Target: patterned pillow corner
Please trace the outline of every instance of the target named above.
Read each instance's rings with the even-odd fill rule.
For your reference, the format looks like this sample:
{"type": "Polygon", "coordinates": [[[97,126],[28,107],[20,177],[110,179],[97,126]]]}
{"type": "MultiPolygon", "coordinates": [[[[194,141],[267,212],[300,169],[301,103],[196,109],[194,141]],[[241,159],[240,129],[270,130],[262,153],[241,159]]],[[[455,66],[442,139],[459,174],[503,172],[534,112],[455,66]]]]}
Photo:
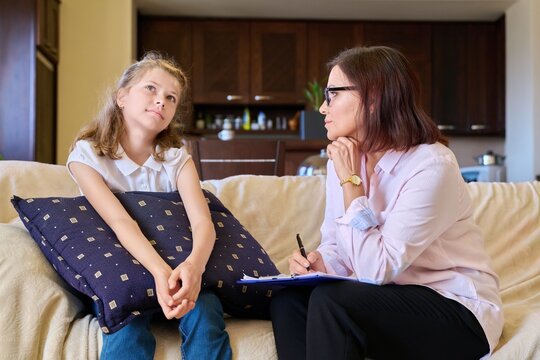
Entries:
{"type": "MultiPolygon", "coordinates": [[[[117,331],[138,315],[159,309],[153,279],[150,273],[122,247],[114,234],[84,197],[66,198],[56,197],[23,199],[14,195],[12,202],[31,235],[49,261],[64,280],[73,288],[91,298],[96,306],[98,320],[103,331],[109,333],[117,331]]],[[[256,275],[273,275],[279,272],[265,251],[214,194],[204,190],[216,230],[217,240],[203,276],[203,287],[213,289],[222,301],[225,312],[237,317],[268,317],[268,307],[273,287],[257,285],[251,286],[239,285],[235,283],[244,273],[256,275]]],[[[185,209],[178,193],[128,192],[116,195],[128,212],[139,224],[141,229],[160,255],[171,267],[175,267],[190,254],[192,247],[191,231],[185,209]]]]}

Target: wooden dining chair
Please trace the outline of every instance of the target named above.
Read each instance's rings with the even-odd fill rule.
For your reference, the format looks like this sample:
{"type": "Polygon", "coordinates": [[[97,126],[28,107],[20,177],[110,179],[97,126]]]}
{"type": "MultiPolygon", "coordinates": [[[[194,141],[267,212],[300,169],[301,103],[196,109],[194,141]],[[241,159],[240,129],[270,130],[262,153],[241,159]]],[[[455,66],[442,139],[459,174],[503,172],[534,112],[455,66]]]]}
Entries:
{"type": "Polygon", "coordinates": [[[190,151],[201,180],[216,179],[221,179],[230,176],[243,174],[266,175],[273,175],[280,176],[284,175],[285,163],[284,164],[285,148],[284,143],[278,140],[256,139],[236,139],[228,141],[224,141],[213,139],[198,139],[189,142],[190,151]]]}

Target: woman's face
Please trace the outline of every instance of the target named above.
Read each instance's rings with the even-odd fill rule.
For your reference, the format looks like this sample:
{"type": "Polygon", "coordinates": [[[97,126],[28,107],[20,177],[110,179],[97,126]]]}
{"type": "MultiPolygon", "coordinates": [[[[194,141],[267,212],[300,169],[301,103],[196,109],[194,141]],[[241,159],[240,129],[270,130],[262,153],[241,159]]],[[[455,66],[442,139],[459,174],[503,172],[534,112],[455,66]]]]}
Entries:
{"type": "Polygon", "coordinates": [[[350,87],[354,86],[347,78],[338,66],[334,66],[330,72],[327,87],[329,88],[328,95],[329,105],[325,100],[319,110],[321,114],[325,115],[325,127],[327,130],[327,136],[329,140],[335,140],[339,137],[356,137],[357,129],[357,120],[361,114],[360,109],[360,99],[357,90],[342,90],[332,91],[331,88],[344,87],[350,87]]]}

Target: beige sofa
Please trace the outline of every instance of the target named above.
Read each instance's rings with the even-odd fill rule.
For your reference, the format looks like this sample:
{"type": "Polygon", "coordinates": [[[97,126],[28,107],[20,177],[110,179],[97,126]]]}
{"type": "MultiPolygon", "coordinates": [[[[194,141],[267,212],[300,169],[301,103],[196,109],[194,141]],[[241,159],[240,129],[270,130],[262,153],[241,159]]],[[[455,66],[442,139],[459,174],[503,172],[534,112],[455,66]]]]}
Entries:
{"type": "MultiPolygon", "coordinates": [[[[10,203],[13,194],[23,197],[78,196],[78,189],[63,166],[17,161],[0,161],[0,336],[0,359],[97,359],[101,345],[101,335],[96,319],[85,312],[81,302],[68,291],[65,284],[45,259],[20,221],[10,203]]],[[[475,217],[486,235],[486,247],[493,260],[493,266],[499,275],[506,322],[500,343],[491,359],[540,359],[540,183],[477,183],[468,185],[476,207],[475,217]]],[[[205,181],[202,186],[216,194],[263,246],[282,272],[287,272],[287,256],[296,246],[294,234],[301,233],[308,250],[314,249],[320,239],[319,228],[322,221],[324,205],[324,177],[282,177],[238,176],[221,180],[205,181]]],[[[235,359],[277,359],[270,321],[227,318],[227,326],[235,359]]],[[[157,338],[157,359],[177,359],[180,340],[173,324],[157,324],[153,327],[157,338]]]]}

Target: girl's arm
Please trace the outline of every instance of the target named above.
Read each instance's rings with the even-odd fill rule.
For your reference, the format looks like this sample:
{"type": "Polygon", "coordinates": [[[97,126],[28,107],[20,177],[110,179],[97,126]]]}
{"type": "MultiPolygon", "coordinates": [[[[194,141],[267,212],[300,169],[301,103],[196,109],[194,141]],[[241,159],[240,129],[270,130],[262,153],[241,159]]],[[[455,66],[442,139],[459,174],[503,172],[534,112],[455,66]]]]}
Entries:
{"type": "Polygon", "coordinates": [[[167,280],[172,270],[158,254],[141,231],[138,225],[130,216],[120,202],[110,190],[99,173],[88,165],[78,162],[70,162],[69,168],[82,192],[92,206],[114,232],[123,247],[145,267],[153,275],[156,285],[158,300],[164,313],[169,319],[178,315],[183,309],[175,304],[168,288],[167,280]]]}
{"type": "Polygon", "coordinates": [[[215,242],[216,235],[207,202],[202,192],[197,172],[193,162],[190,158],[182,168],[177,178],[177,187],[185,207],[188,218],[191,225],[193,238],[193,247],[191,253],[184,262],[174,269],[169,279],[169,286],[172,290],[174,286],[181,283],[181,288],[172,296],[176,301],[180,301],[181,305],[187,305],[189,309],[192,309],[200,291],[202,276],[211,253],[215,242]]]}

